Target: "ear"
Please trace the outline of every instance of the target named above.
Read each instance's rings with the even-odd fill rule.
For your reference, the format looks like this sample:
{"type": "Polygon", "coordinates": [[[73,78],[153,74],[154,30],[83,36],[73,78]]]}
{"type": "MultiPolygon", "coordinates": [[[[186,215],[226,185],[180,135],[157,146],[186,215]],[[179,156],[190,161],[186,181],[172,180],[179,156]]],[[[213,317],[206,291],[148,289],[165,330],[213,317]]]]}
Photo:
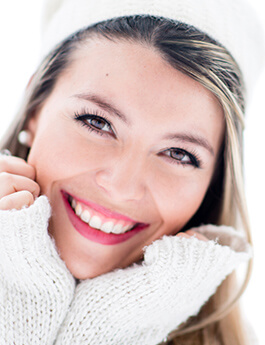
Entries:
{"type": "Polygon", "coordinates": [[[37,114],[32,114],[30,118],[27,123],[26,127],[26,131],[28,134],[28,141],[27,143],[29,147],[31,147],[34,140],[35,135],[37,130],[38,125],[38,121],[39,117],[37,114]]]}
{"type": "MultiPolygon", "coordinates": [[[[29,115],[28,119],[25,124],[24,126],[24,130],[21,131],[18,136],[18,141],[22,144],[28,147],[31,147],[36,133],[38,121],[39,116],[38,115],[34,110],[31,115],[29,115]]],[[[34,73],[30,78],[26,87],[26,91],[27,90],[32,87],[33,82],[35,75],[34,73]]]]}

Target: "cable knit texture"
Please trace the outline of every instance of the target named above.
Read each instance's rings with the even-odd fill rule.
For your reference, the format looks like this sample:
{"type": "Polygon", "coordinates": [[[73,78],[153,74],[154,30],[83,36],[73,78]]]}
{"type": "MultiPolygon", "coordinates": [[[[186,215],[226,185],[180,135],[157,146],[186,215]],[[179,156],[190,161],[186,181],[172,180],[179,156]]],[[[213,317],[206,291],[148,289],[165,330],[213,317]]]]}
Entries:
{"type": "Polygon", "coordinates": [[[226,48],[237,62],[242,72],[249,95],[252,90],[256,80],[259,77],[262,66],[264,66],[265,50],[263,30],[256,14],[247,1],[243,0],[173,0],[111,0],[96,0],[45,0],[43,11],[43,34],[42,51],[41,55],[44,56],[60,42],[68,36],[79,30],[95,23],[116,17],[122,16],[143,15],[147,14],[166,18],[192,25],[218,42],[226,48]]]}
{"type": "Polygon", "coordinates": [[[50,214],[50,206],[47,197],[40,196],[31,207],[20,210],[0,211],[0,345],[28,345],[53,344],[60,326],[68,309],[74,293],[75,283],[74,279],[58,255],[55,247],[47,231],[48,221],[50,214]]]}
{"type": "Polygon", "coordinates": [[[242,235],[231,228],[209,225],[195,229],[210,238],[209,242],[200,241],[194,237],[190,239],[166,236],[145,248],[144,261],[140,264],[135,264],[125,269],[119,269],[95,278],[82,281],[76,287],[73,278],[59,257],[53,242],[47,232],[48,219],[51,213],[47,197],[41,196],[28,208],[17,211],[0,211],[0,336],[0,345],[32,345],[36,344],[59,345],[94,345],[116,345],[120,344],[143,345],[158,344],[174,329],[191,316],[197,314],[201,307],[215,291],[224,278],[240,264],[247,261],[251,256],[251,249],[242,235]]]}
{"type": "Polygon", "coordinates": [[[226,243],[233,243],[237,249],[235,250],[219,244],[214,239],[206,242],[194,238],[188,239],[174,236],[170,237],[166,236],[146,248],[143,265],[136,264],[126,269],[118,270],[90,280],[82,281],[77,287],[71,308],[60,331],[56,345],[79,344],[92,344],[115,345],[119,344],[152,345],[160,343],[170,332],[191,316],[196,315],[202,306],[216,290],[218,286],[228,274],[232,272],[240,263],[245,262],[251,257],[251,248],[246,242],[234,229],[225,227],[216,227],[211,225],[201,228],[202,233],[209,233],[213,230],[212,238],[216,239],[216,235],[222,233],[226,243]],[[238,251],[239,246],[245,251],[238,251]]]}

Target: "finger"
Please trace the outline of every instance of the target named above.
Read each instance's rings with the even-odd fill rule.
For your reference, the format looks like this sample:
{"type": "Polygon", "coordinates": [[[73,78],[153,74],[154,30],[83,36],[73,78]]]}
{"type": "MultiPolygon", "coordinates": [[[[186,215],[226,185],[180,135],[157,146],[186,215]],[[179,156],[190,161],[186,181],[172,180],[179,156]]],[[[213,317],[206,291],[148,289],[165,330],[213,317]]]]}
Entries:
{"type": "Polygon", "coordinates": [[[179,232],[176,236],[178,237],[185,238],[189,238],[191,237],[187,234],[183,232],[179,232]]]}
{"type": "Polygon", "coordinates": [[[34,196],[28,191],[20,191],[15,193],[14,193],[4,197],[0,200],[0,210],[10,210],[15,209],[19,210],[20,209],[24,206],[29,206],[33,204],[34,202],[34,196]]]}
{"type": "Polygon", "coordinates": [[[33,194],[35,198],[36,197],[38,196],[40,192],[40,188],[38,184],[36,182],[29,178],[22,176],[12,174],[4,173],[0,173],[0,199],[3,197],[19,191],[26,190],[33,194]]]}
{"type": "Polygon", "coordinates": [[[185,232],[192,237],[194,237],[200,240],[204,241],[208,241],[208,239],[203,235],[199,233],[192,230],[189,230],[185,232]]]}
{"type": "Polygon", "coordinates": [[[24,176],[29,178],[33,180],[35,179],[35,168],[30,165],[24,160],[22,158],[11,156],[0,156],[0,173],[3,172],[24,176]]]}

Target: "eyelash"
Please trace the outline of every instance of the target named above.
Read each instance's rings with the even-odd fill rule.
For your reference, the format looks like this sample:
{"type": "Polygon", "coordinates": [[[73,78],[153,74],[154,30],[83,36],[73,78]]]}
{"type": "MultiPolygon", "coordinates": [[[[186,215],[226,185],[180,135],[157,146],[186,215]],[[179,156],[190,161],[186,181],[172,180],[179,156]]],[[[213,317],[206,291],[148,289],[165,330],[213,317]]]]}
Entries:
{"type": "Polygon", "coordinates": [[[200,158],[197,152],[194,150],[190,152],[186,151],[185,149],[179,148],[170,148],[161,152],[162,153],[169,152],[171,153],[175,151],[176,151],[179,153],[185,155],[183,156],[188,156],[190,162],[185,162],[178,160],[174,158],[169,155],[166,155],[166,158],[169,158],[169,162],[172,164],[179,164],[185,167],[188,166],[192,166],[199,169],[202,167],[202,163],[200,158]]]}
{"type": "MultiPolygon", "coordinates": [[[[91,111],[86,109],[82,109],[81,113],[75,112],[74,115],[74,120],[78,122],[82,126],[86,127],[90,133],[94,131],[101,136],[115,136],[114,132],[110,123],[104,114],[100,114],[100,113],[96,111],[91,111]],[[94,119],[102,121],[103,120],[112,132],[112,133],[107,132],[96,128],[86,120],[92,120],[94,119]]],[[[167,152],[173,153],[171,152],[177,151],[185,156],[189,156],[190,162],[182,162],[176,159],[169,155],[165,155],[168,160],[171,164],[179,164],[184,167],[188,166],[192,166],[195,168],[201,168],[202,163],[200,157],[196,151],[189,152],[184,149],[180,148],[169,148],[161,152],[160,154],[167,152]]]]}
{"type": "Polygon", "coordinates": [[[81,113],[75,112],[74,117],[74,118],[78,123],[87,128],[89,132],[93,132],[94,131],[98,134],[102,136],[114,135],[114,132],[110,123],[104,114],[101,114],[96,111],[88,111],[84,109],[81,113]],[[111,133],[98,129],[89,123],[87,120],[92,120],[94,119],[102,121],[103,120],[112,132],[113,133],[111,133]]]}

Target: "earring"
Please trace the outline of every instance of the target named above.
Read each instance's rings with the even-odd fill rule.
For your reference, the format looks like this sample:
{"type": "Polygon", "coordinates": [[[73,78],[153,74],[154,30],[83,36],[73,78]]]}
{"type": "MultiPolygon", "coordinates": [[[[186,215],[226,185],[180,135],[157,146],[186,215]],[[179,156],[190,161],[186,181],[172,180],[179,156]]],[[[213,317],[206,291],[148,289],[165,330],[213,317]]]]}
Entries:
{"type": "Polygon", "coordinates": [[[32,138],[32,134],[27,130],[23,130],[19,132],[18,137],[18,142],[23,145],[29,147],[31,146],[32,138]]]}

